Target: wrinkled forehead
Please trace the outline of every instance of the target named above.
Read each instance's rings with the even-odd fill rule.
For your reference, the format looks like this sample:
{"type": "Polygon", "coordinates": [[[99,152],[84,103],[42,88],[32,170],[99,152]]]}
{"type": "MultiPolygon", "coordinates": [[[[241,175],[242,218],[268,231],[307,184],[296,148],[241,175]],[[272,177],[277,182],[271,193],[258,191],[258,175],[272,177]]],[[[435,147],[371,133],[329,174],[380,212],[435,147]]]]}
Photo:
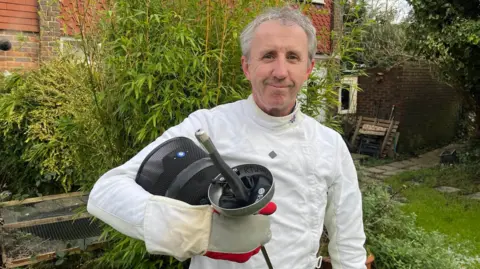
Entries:
{"type": "Polygon", "coordinates": [[[304,30],[298,25],[296,23],[284,20],[272,20],[264,22],[258,26],[253,37],[251,50],[264,50],[268,48],[275,49],[290,50],[294,50],[300,53],[302,52],[308,55],[308,37],[304,30]]]}
{"type": "Polygon", "coordinates": [[[254,35],[262,34],[266,32],[268,33],[269,32],[275,29],[278,29],[278,31],[295,31],[303,33],[307,38],[307,35],[303,29],[296,23],[292,21],[284,19],[275,19],[273,20],[268,20],[261,23],[257,26],[254,32],[255,33],[254,35]]]}

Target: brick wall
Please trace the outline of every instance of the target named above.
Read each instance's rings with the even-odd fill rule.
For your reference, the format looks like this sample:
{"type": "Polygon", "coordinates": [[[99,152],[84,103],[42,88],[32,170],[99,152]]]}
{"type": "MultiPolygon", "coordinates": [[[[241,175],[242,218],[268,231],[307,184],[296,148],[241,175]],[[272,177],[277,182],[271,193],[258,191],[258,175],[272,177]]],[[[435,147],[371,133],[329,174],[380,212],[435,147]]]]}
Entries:
{"type": "Polygon", "coordinates": [[[34,32],[38,32],[39,28],[38,18],[37,11],[37,0],[0,0],[0,29],[8,30],[12,30],[34,32]]]}
{"type": "Polygon", "coordinates": [[[39,63],[46,61],[54,57],[61,37],[78,34],[78,22],[74,19],[78,17],[78,11],[83,12],[87,7],[87,20],[93,26],[92,14],[98,14],[94,11],[103,9],[105,6],[105,0],[100,0],[94,5],[86,7],[85,2],[80,0],[0,0],[0,38],[8,39],[12,44],[12,49],[6,52],[0,51],[0,72],[7,70],[13,70],[17,68],[33,68],[37,67],[39,63]],[[76,13],[75,17],[72,13],[76,13]]]}
{"type": "Polygon", "coordinates": [[[461,97],[454,89],[445,84],[438,82],[431,72],[429,66],[410,63],[404,66],[387,71],[378,69],[369,70],[368,77],[359,77],[359,85],[362,89],[357,98],[357,115],[388,119],[395,104],[393,115],[400,123],[399,131],[400,135],[398,152],[409,152],[416,149],[447,143],[454,138],[461,105],[461,97]]]}
{"type": "Polygon", "coordinates": [[[63,34],[71,36],[81,33],[79,25],[82,24],[86,32],[93,30],[95,26],[97,21],[100,20],[101,11],[107,9],[108,5],[107,0],[85,1],[87,0],[62,0],[60,3],[60,15],[58,20],[62,26],[65,33],[63,34]]]}
{"type": "Polygon", "coordinates": [[[403,71],[401,68],[396,68],[387,72],[381,69],[372,69],[368,71],[368,76],[359,78],[358,83],[363,90],[357,93],[357,114],[363,116],[376,117],[384,119],[388,119],[390,115],[392,106],[396,104],[396,109],[393,116],[397,119],[401,118],[402,104],[401,99],[401,86],[403,71]]]}
{"type": "Polygon", "coordinates": [[[0,0],[0,39],[6,39],[10,41],[12,45],[12,49],[6,52],[0,50],[0,71],[11,70],[18,68],[30,69],[38,66],[39,54],[39,24],[37,10],[37,0],[0,0]]]}
{"type": "Polygon", "coordinates": [[[95,23],[99,18],[99,11],[104,10],[108,4],[106,0],[89,1],[81,0],[0,0],[0,38],[6,38],[12,42],[13,48],[7,52],[0,52],[0,72],[7,70],[12,70],[18,67],[37,67],[39,63],[46,61],[54,57],[59,47],[60,39],[65,36],[71,36],[79,34],[79,19],[86,24],[85,31],[89,31],[96,25],[95,23]],[[18,36],[25,36],[20,43],[18,36]]]}
{"type": "Polygon", "coordinates": [[[58,1],[46,0],[39,0],[40,28],[40,61],[47,61],[55,55],[55,51],[58,45],[58,41],[61,36],[61,29],[60,24],[58,20],[60,13],[60,5],[58,1]]]}
{"type": "Polygon", "coordinates": [[[0,51],[0,71],[8,70],[12,70],[18,68],[29,69],[37,67],[38,65],[39,45],[38,41],[39,37],[38,33],[27,32],[8,30],[0,30],[0,39],[6,39],[10,41],[12,45],[12,49],[8,51],[0,51]]]}

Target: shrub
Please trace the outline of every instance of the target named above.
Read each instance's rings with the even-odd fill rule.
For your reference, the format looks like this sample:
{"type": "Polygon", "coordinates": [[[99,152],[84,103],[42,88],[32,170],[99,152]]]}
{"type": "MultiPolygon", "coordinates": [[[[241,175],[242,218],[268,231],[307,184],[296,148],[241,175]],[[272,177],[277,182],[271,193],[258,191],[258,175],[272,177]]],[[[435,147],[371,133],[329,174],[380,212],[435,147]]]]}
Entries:
{"type": "Polygon", "coordinates": [[[436,269],[459,268],[459,266],[467,266],[463,268],[475,268],[480,265],[475,263],[473,259],[468,258],[471,254],[471,248],[461,245],[450,245],[450,241],[445,235],[435,232],[427,232],[415,224],[415,215],[406,215],[401,209],[399,204],[392,199],[392,195],[387,190],[383,184],[377,184],[371,183],[367,186],[363,187],[363,200],[365,231],[367,236],[367,247],[376,257],[375,261],[376,267],[380,269],[401,268],[429,268],[436,269]]]}
{"type": "Polygon", "coordinates": [[[2,133],[0,140],[0,152],[2,152],[2,162],[0,166],[0,177],[8,186],[12,193],[30,195],[44,195],[61,191],[71,191],[74,182],[79,182],[89,176],[88,172],[78,168],[78,158],[81,151],[87,151],[93,146],[88,141],[88,132],[77,127],[92,129],[95,125],[95,121],[90,110],[91,96],[85,84],[86,71],[68,57],[61,57],[37,70],[22,74],[14,74],[3,78],[2,84],[0,88],[0,129],[2,133]],[[85,139],[80,139],[85,135],[85,139]]]}

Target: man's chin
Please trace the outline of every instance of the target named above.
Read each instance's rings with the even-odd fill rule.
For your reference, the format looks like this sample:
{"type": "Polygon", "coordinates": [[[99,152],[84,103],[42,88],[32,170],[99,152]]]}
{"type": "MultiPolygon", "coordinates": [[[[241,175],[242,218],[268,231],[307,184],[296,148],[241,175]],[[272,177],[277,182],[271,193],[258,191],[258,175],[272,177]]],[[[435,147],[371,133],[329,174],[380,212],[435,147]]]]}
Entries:
{"type": "Polygon", "coordinates": [[[290,104],[289,104],[284,100],[280,101],[271,101],[267,104],[267,108],[269,112],[268,114],[274,115],[277,116],[287,116],[291,111],[290,104]]]}
{"type": "Polygon", "coordinates": [[[289,99],[287,95],[279,94],[270,94],[257,101],[260,101],[262,110],[268,114],[274,116],[285,116],[291,113],[291,107],[294,104],[290,104],[289,99]]]}
{"type": "Polygon", "coordinates": [[[272,99],[268,100],[267,106],[272,109],[281,109],[285,107],[286,105],[285,100],[282,98],[274,98],[276,99],[272,99]]]}

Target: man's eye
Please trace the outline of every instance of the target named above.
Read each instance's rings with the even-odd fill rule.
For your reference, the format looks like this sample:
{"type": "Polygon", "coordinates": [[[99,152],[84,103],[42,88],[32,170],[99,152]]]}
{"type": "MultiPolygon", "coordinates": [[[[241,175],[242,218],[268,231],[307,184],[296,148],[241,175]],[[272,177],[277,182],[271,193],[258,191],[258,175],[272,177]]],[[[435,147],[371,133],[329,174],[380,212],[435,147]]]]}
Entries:
{"type": "Polygon", "coordinates": [[[287,58],[290,60],[297,60],[300,58],[296,55],[290,54],[292,55],[288,55],[287,58]]]}
{"type": "Polygon", "coordinates": [[[263,58],[266,59],[272,59],[275,57],[273,55],[269,53],[269,54],[264,55],[263,58]]]}

